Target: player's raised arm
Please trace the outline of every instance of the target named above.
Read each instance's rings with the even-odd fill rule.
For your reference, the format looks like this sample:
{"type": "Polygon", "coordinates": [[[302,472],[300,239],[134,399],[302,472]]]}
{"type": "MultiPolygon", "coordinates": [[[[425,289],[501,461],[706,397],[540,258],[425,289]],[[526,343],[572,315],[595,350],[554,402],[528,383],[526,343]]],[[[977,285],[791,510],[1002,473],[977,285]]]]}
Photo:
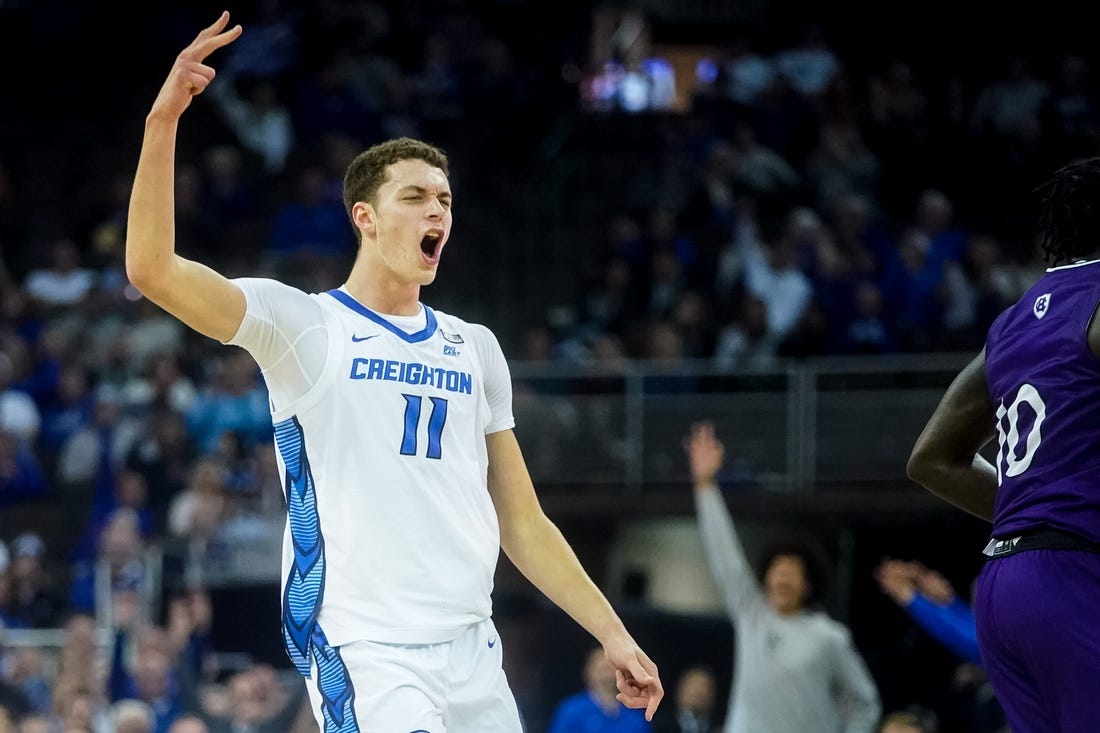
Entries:
{"type": "Polygon", "coordinates": [[[202,93],[214,78],[214,69],[203,62],[210,54],[234,41],[242,33],[240,25],[227,29],[230,14],[223,12],[216,22],[202,31],[177,57],[146,119],[143,141],[129,206],[126,242],[126,268],[129,279],[145,296],[194,329],[223,342],[235,334],[244,316],[245,300],[243,293],[230,281],[206,266],[180,257],[175,251],[174,192],[176,138],[179,120],[194,96],[202,93]]]}

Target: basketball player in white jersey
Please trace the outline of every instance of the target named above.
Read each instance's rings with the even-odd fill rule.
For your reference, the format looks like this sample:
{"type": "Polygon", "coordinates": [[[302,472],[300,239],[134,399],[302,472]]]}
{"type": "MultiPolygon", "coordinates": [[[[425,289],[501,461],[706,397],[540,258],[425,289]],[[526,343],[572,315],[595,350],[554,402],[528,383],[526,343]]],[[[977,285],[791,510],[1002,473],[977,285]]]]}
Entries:
{"type": "Polygon", "coordinates": [[[491,618],[491,584],[500,547],[530,580],[599,641],[618,674],[619,700],[652,716],[663,694],[656,667],[636,643],[539,504],[512,428],[510,373],[492,332],[419,303],[420,288],[433,281],[453,223],[447,161],[441,150],[406,138],[377,145],[357,157],[346,172],[344,200],[360,241],[357,259],[343,287],[311,295],[269,279],[230,279],[174,253],[174,144],[180,116],[215,76],[205,57],[241,36],[226,12],[179,54],[149,113],[129,209],[125,262],[130,280],[145,296],[201,334],[247,349],[259,363],[267,383],[288,510],[284,543],[283,630],[287,653],[306,680],[322,733],[366,731],[448,733],[520,733],[522,723],[501,667],[502,651],[491,618]]]}

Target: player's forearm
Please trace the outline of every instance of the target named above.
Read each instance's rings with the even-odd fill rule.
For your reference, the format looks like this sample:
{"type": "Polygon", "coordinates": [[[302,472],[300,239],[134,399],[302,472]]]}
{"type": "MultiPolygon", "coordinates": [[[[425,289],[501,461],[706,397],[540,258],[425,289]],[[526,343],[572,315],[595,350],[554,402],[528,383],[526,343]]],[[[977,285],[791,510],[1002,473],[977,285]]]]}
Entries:
{"type": "Polygon", "coordinates": [[[143,142],[131,195],[128,214],[126,244],[126,269],[129,280],[147,296],[157,288],[157,284],[167,278],[174,264],[174,169],[177,120],[150,115],[146,122],[143,142]]]}
{"type": "Polygon", "coordinates": [[[982,519],[993,521],[994,499],[997,487],[996,468],[980,455],[975,455],[969,463],[965,459],[936,461],[911,461],[908,470],[910,478],[928,490],[954,505],[982,519]]]}
{"type": "Polygon", "coordinates": [[[502,546],[509,558],[530,582],[602,644],[613,637],[627,634],[624,625],[604,595],[591,579],[558,528],[544,515],[526,521],[524,527],[502,535],[502,546]]]}

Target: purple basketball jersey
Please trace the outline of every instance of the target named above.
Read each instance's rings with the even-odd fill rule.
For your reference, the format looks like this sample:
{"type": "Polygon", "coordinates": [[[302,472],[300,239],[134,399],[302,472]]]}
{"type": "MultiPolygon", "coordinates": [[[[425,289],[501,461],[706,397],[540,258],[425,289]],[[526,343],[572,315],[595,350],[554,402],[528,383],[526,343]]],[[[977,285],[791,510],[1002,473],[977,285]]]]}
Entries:
{"type": "Polygon", "coordinates": [[[999,485],[995,500],[993,536],[1006,538],[1025,530],[1045,527],[1061,530],[1100,542],[1100,385],[1100,362],[1087,345],[1087,329],[1100,299],[1100,260],[1051,268],[1018,302],[1000,314],[990,329],[986,344],[986,375],[995,412],[998,451],[996,463],[999,485]]]}

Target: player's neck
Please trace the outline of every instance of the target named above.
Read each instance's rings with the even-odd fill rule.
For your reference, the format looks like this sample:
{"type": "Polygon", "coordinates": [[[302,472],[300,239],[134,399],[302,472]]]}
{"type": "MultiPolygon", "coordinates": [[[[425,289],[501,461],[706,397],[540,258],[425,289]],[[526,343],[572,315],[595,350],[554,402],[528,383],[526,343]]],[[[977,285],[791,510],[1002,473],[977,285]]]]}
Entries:
{"type": "Polygon", "coordinates": [[[361,304],[380,314],[400,316],[414,316],[420,313],[421,307],[419,301],[420,285],[403,283],[372,277],[368,274],[353,271],[343,286],[346,291],[361,304]]]}

